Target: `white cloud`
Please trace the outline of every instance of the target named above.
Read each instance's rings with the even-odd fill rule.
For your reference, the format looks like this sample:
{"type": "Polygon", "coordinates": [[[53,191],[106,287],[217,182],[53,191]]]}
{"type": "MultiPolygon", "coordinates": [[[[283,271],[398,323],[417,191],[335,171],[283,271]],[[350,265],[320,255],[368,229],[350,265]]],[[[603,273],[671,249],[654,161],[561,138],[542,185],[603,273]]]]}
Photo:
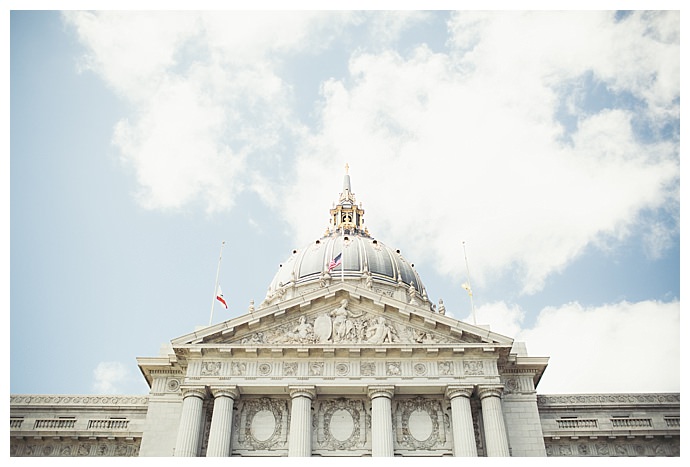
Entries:
{"type": "MultiPolygon", "coordinates": [[[[539,393],[654,392],[680,390],[680,305],[678,301],[669,302],[644,301],[635,303],[624,302],[592,307],[585,307],[575,302],[556,307],[548,307],[540,311],[533,327],[524,327],[525,312],[520,307],[502,302],[488,304],[477,309],[477,324],[491,323],[491,330],[526,343],[529,356],[551,358],[539,387],[539,393]]],[[[470,315],[463,320],[471,323],[470,315]]]]}
{"type": "Polygon", "coordinates": [[[628,237],[643,210],[656,210],[677,202],[678,146],[673,142],[645,142],[635,131],[636,120],[653,121],[661,114],[677,118],[678,77],[677,58],[678,42],[658,42],[660,36],[675,38],[674,32],[653,31],[660,22],[677,28],[678,16],[671,12],[665,21],[654,15],[636,14],[617,24],[611,13],[472,13],[458,14],[451,23],[455,47],[448,56],[422,47],[406,58],[393,51],[354,54],[350,61],[350,78],[325,82],[321,126],[299,155],[296,181],[284,199],[286,216],[305,243],[325,226],[324,207],[307,202],[312,199],[335,199],[335,175],[346,160],[350,163],[354,190],[367,209],[370,231],[394,246],[405,245],[410,259],[427,258],[442,274],[462,276],[456,261],[462,257],[461,241],[465,239],[473,254],[473,278],[479,286],[514,265],[526,294],[541,290],[548,275],[563,269],[589,245],[628,237]],[[615,93],[630,93],[647,105],[632,113],[630,103],[585,109],[577,99],[568,102],[575,113],[576,126],[570,134],[557,117],[566,87],[591,72],[615,93]],[[642,58],[651,58],[643,67],[634,64],[642,58]]]}
{"type": "Polygon", "coordinates": [[[87,51],[81,66],[96,73],[132,107],[131,115],[117,123],[112,141],[120,150],[123,162],[133,169],[139,185],[137,196],[143,206],[152,209],[177,209],[197,201],[210,212],[232,208],[236,195],[249,187],[247,181],[265,181],[254,171],[281,156],[286,141],[301,131],[301,125],[293,113],[291,87],[277,73],[283,59],[299,51],[317,51],[329,44],[325,35],[313,36],[326,28],[335,31],[352,19],[349,14],[324,14],[301,12],[69,12],[64,14],[67,23],[75,28],[87,51]]]}
{"type": "MultiPolygon", "coordinates": [[[[309,242],[326,228],[328,201],[336,198],[344,162],[350,162],[354,191],[365,204],[370,231],[392,246],[405,248],[408,259],[425,258],[442,274],[460,276],[461,240],[466,240],[473,257],[473,279],[479,287],[512,266],[526,294],[540,290],[549,275],[562,270],[588,246],[626,238],[639,226],[640,212],[655,212],[678,204],[678,143],[658,141],[655,131],[677,122],[679,111],[679,18],[677,12],[635,12],[618,21],[612,12],[462,12],[453,14],[448,24],[448,53],[435,53],[425,45],[404,56],[391,47],[411,24],[422,23],[428,13],[413,12],[385,13],[233,12],[193,13],[127,12],[67,13],[65,17],[87,48],[85,63],[133,106],[131,115],[118,123],[113,139],[125,163],[135,171],[140,202],[150,209],[177,209],[196,202],[210,211],[231,209],[239,192],[253,190],[270,206],[281,211],[296,234],[296,247],[309,242]],[[292,58],[329,52],[330,44],[353,46],[353,32],[378,42],[369,48],[353,48],[349,57],[349,76],[323,81],[316,127],[307,129],[296,112],[294,85],[281,73],[292,58]],[[592,108],[590,80],[606,92],[592,108]],[[646,126],[651,134],[640,137],[639,126],[646,126]]],[[[665,248],[678,226],[652,220],[647,250],[652,257],[665,248]]]]}
{"type": "Polygon", "coordinates": [[[133,378],[128,366],[125,365],[120,362],[100,362],[94,370],[93,375],[94,379],[93,386],[94,391],[99,394],[115,394],[122,393],[123,388],[130,384],[133,378]]]}

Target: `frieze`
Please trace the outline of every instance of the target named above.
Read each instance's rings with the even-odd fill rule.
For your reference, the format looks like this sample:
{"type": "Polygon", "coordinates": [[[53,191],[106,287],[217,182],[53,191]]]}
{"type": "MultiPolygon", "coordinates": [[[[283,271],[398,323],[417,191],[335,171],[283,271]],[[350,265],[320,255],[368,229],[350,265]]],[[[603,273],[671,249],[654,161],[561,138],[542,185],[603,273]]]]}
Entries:
{"type": "Polygon", "coordinates": [[[547,457],[667,457],[671,456],[676,457],[680,455],[680,446],[679,439],[648,439],[642,440],[638,438],[632,440],[622,439],[609,441],[576,439],[572,440],[547,440],[545,445],[547,457]]]}
{"type": "Polygon", "coordinates": [[[147,405],[149,400],[147,396],[95,396],[73,395],[62,395],[58,396],[48,395],[10,395],[10,403],[13,405],[110,405],[147,405]]]}
{"type": "Polygon", "coordinates": [[[609,404],[613,405],[628,404],[671,404],[676,405],[680,404],[680,394],[588,394],[584,395],[537,395],[537,403],[539,407],[581,404],[586,405],[590,404],[594,405],[609,404]]]}
{"type": "Polygon", "coordinates": [[[90,457],[98,456],[121,457],[134,457],[138,456],[140,439],[128,442],[116,441],[86,441],[67,439],[53,440],[31,440],[13,440],[10,444],[10,457],[90,457]]]}

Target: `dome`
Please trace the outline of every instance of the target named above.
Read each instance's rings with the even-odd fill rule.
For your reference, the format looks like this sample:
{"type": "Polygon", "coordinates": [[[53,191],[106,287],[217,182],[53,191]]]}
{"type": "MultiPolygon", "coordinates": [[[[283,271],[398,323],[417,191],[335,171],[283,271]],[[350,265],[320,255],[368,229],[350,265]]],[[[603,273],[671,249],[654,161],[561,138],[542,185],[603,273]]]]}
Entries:
{"type": "Polygon", "coordinates": [[[356,204],[354,195],[351,191],[349,175],[346,173],[339,202],[330,212],[331,216],[330,226],[322,237],[300,249],[295,250],[281,265],[269,286],[266,298],[260,306],[265,306],[295,297],[341,281],[350,283],[358,281],[358,286],[404,301],[431,309],[425,289],[413,265],[402,256],[399,250],[390,247],[370,236],[368,230],[364,225],[364,210],[356,204]]]}

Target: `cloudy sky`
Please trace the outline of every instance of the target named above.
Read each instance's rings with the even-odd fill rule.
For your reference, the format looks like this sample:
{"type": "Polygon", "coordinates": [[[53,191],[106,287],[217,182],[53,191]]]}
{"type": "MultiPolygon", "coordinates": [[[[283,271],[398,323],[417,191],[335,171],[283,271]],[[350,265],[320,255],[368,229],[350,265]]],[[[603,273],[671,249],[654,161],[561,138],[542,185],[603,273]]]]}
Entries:
{"type": "Polygon", "coordinates": [[[10,13],[10,393],[147,393],[147,387],[137,368],[136,356],[157,356],[160,345],[209,323],[220,244],[225,241],[219,281],[231,309],[214,308],[213,323],[245,314],[251,299],[260,304],[275,272],[292,251],[318,238],[328,225],[328,211],[341,189],[345,163],[349,164],[353,190],[365,209],[369,232],[414,263],[434,303],[442,297],[451,316],[526,342],[530,355],[551,357],[539,393],[680,391],[680,14],[676,11],[657,12],[575,11],[265,11],[255,12],[99,12],[15,11],[10,13]],[[475,318],[462,283],[467,280],[463,241],[474,292],[475,318]]]}

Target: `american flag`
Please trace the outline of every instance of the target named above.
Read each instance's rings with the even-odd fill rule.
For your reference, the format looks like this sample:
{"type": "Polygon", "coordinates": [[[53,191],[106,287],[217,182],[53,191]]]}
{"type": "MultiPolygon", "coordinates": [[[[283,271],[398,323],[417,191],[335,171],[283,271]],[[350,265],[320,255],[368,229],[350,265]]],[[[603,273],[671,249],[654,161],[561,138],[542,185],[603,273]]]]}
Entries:
{"type": "Polygon", "coordinates": [[[340,265],[342,261],[342,253],[340,253],[334,258],[333,258],[329,264],[328,270],[329,272],[333,269],[340,265]]]}

